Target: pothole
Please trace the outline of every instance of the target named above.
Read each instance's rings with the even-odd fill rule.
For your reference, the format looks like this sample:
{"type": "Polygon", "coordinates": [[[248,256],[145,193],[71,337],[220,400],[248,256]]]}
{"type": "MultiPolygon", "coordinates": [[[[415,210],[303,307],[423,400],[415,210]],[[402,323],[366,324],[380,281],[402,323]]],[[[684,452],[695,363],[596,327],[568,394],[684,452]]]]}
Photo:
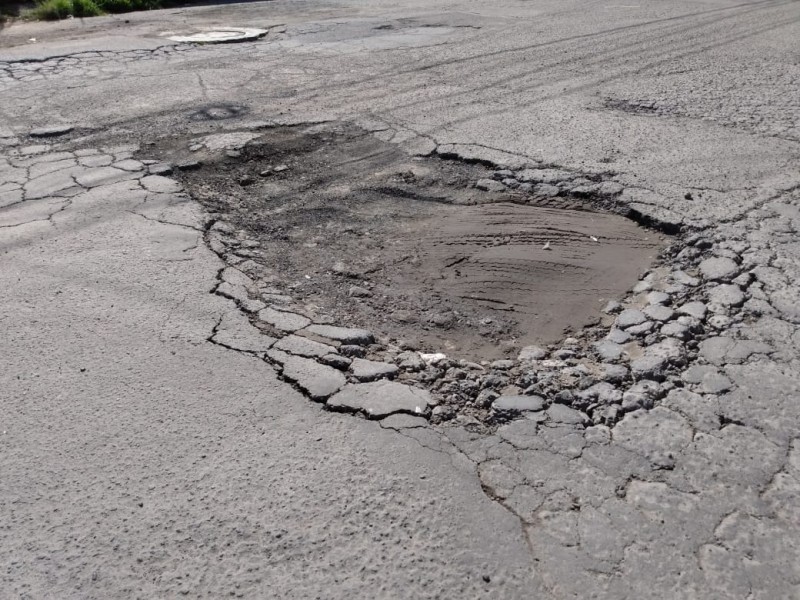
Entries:
{"type": "Polygon", "coordinates": [[[170,32],[161,35],[172,41],[180,43],[200,43],[205,44],[230,43],[252,41],[256,40],[266,35],[269,31],[256,28],[234,27],[219,27],[221,28],[205,29],[191,33],[177,34],[170,32]]]}
{"type": "MultiPolygon", "coordinates": [[[[314,321],[368,328],[404,348],[443,353],[477,362],[512,357],[531,344],[547,345],[600,320],[600,310],[610,299],[622,297],[651,264],[666,241],[662,236],[614,213],[589,210],[589,204],[552,194],[559,191],[554,180],[548,197],[529,186],[521,190],[492,184],[495,173],[484,166],[434,158],[409,158],[396,147],[352,126],[277,127],[235,148],[220,152],[216,138],[158,142],[157,150],[169,163],[200,163],[182,180],[190,194],[243,233],[236,260],[252,259],[267,267],[266,278],[276,297],[289,297],[293,305],[314,321]]],[[[571,187],[594,185],[572,177],[571,187]]]]}

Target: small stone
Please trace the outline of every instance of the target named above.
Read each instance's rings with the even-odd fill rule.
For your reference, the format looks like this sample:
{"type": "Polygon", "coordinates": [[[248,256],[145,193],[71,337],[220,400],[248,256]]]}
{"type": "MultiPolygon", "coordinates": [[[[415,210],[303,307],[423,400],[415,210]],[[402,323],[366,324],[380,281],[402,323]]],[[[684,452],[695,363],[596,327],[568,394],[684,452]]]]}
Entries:
{"type": "Polygon", "coordinates": [[[665,371],[669,363],[667,358],[661,356],[651,355],[646,355],[631,361],[630,367],[632,375],[636,378],[646,378],[662,380],[665,376],[665,371]]]}
{"type": "Polygon", "coordinates": [[[246,187],[251,185],[255,183],[255,179],[251,176],[247,175],[243,175],[245,176],[240,177],[238,181],[239,185],[243,187],[246,187]]]}
{"type": "Polygon", "coordinates": [[[344,344],[339,346],[339,351],[342,355],[353,358],[362,358],[366,356],[366,349],[362,346],[351,344],[344,344]]]}
{"type": "Polygon", "coordinates": [[[132,172],[136,172],[144,170],[145,165],[141,162],[133,159],[126,159],[117,162],[113,164],[114,167],[125,171],[132,172]]]}
{"type": "Polygon", "coordinates": [[[652,408],[652,402],[646,395],[641,393],[628,391],[623,394],[623,397],[621,407],[624,412],[629,412],[643,408],[652,408]]]}
{"type": "Polygon", "coordinates": [[[550,184],[546,183],[542,183],[534,185],[534,194],[545,197],[554,197],[558,196],[561,192],[560,188],[555,185],[550,184]]]}
{"type": "Polygon", "coordinates": [[[24,156],[29,156],[39,154],[45,152],[49,149],[49,145],[44,144],[25,146],[19,149],[20,154],[24,156]]]}
{"type": "Polygon", "coordinates": [[[511,369],[515,366],[515,362],[511,360],[498,360],[491,362],[490,367],[494,369],[505,370],[511,369]]]}
{"type": "Polygon", "coordinates": [[[440,405],[435,407],[432,411],[432,415],[439,418],[439,420],[445,420],[452,419],[456,414],[456,410],[454,407],[446,405],[440,405]]]}
{"type": "Polygon", "coordinates": [[[302,329],[311,323],[310,319],[301,315],[289,312],[279,311],[272,308],[266,308],[258,312],[258,317],[261,321],[265,322],[282,331],[293,332],[302,329]]]}
{"type": "Polygon", "coordinates": [[[241,286],[248,290],[255,289],[255,283],[251,278],[241,271],[233,267],[227,267],[221,272],[220,277],[223,281],[234,285],[241,286]]]}
{"type": "Polygon", "coordinates": [[[678,271],[672,272],[671,276],[674,281],[682,285],[693,287],[699,285],[700,281],[698,278],[689,275],[683,271],[678,271]]]}
{"type": "Polygon", "coordinates": [[[282,294],[266,293],[262,293],[261,297],[263,301],[271,305],[279,307],[284,306],[288,306],[294,302],[293,298],[287,295],[282,294]]]}
{"type": "Polygon", "coordinates": [[[694,317],[688,315],[684,315],[676,318],[676,322],[687,327],[693,332],[699,330],[701,321],[694,317]]]}
{"type": "Polygon", "coordinates": [[[681,296],[686,294],[686,286],[676,283],[669,283],[664,286],[664,292],[669,294],[672,296],[681,296]]]}
{"type": "Polygon", "coordinates": [[[671,320],[675,314],[673,310],[660,304],[656,304],[646,307],[643,312],[652,320],[660,322],[665,322],[671,320]]]}
{"type": "Polygon", "coordinates": [[[584,400],[596,400],[604,404],[620,403],[622,399],[622,392],[608,382],[599,382],[578,393],[578,397],[584,400]]]}
{"type": "MultiPolygon", "coordinates": [[[[580,197],[589,197],[593,195],[597,192],[597,185],[591,183],[587,181],[586,183],[581,183],[578,185],[570,186],[570,192],[574,195],[580,197]]],[[[577,179],[575,183],[578,183],[577,179]]]]}
{"type": "Polygon", "coordinates": [[[719,394],[729,391],[733,386],[731,380],[724,375],[718,372],[706,374],[703,378],[701,384],[703,391],[710,394],[719,394]]]}
{"type": "Polygon", "coordinates": [[[339,354],[328,354],[319,358],[319,362],[337,369],[341,371],[345,371],[348,370],[352,361],[350,359],[339,354]]]}
{"type": "Polygon", "coordinates": [[[652,284],[648,281],[640,281],[631,289],[635,293],[639,293],[646,292],[652,289],[652,284]]]}
{"type": "Polygon", "coordinates": [[[678,322],[670,322],[661,327],[660,331],[662,335],[679,339],[685,341],[691,337],[690,331],[688,327],[678,322]]]}
{"type": "Polygon", "coordinates": [[[605,181],[598,185],[596,188],[597,193],[604,196],[614,196],[619,194],[623,191],[624,187],[620,184],[616,182],[610,181],[605,181]]]}
{"type": "Polygon", "coordinates": [[[656,399],[662,397],[664,394],[662,388],[663,384],[661,384],[656,381],[644,379],[646,380],[641,380],[633,384],[628,391],[631,391],[644,394],[651,398],[656,399]]]}
{"type": "Polygon", "coordinates": [[[332,409],[355,411],[363,411],[371,418],[381,419],[395,413],[424,414],[433,403],[430,394],[426,391],[395,382],[387,381],[380,381],[371,383],[349,384],[327,401],[327,406],[332,409]]]}
{"type": "Polygon", "coordinates": [[[624,352],[624,348],[619,344],[607,340],[603,340],[591,344],[594,351],[601,360],[605,362],[613,362],[619,360],[622,356],[624,352]]]}
{"type": "Polygon", "coordinates": [[[723,257],[712,257],[700,262],[699,269],[705,280],[720,281],[729,281],[735,277],[739,272],[739,266],[731,258],[723,257]]]}
{"type": "Polygon", "coordinates": [[[477,408],[486,408],[490,406],[495,399],[499,397],[498,393],[493,390],[489,389],[484,389],[480,391],[474,403],[477,408]]]}
{"type": "Polygon", "coordinates": [[[73,126],[69,125],[53,125],[34,129],[29,132],[30,137],[39,138],[43,138],[56,137],[68,134],[73,130],[73,126]]]}
{"type": "Polygon", "coordinates": [[[552,404],[547,410],[547,415],[550,420],[557,423],[583,425],[591,423],[587,415],[579,411],[561,404],[552,404]]]}
{"type": "Polygon", "coordinates": [[[612,328],[608,334],[605,339],[611,342],[618,344],[623,344],[627,342],[631,339],[631,335],[623,330],[615,328],[612,328]]]}
{"type": "Polygon", "coordinates": [[[419,417],[404,413],[395,413],[381,420],[381,427],[395,430],[419,428],[425,427],[428,425],[428,421],[423,417],[419,417]]]}
{"type": "Polygon", "coordinates": [[[259,300],[253,300],[249,298],[245,298],[240,303],[240,307],[245,311],[249,313],[257,313],[262,309],[266,308],[266,304],[259,300]]]}
{"type": "Polygon", "coordinates": [[[365,288],[358,286],[351,286],[348,290],[348,296],[350,297],[361,298],[370,297],[373,295],[371,291],[365,288]]]}
{"type": "Polygon", "coordinates": [[[660,381],[664,379],[666,370],[672,361],[676,361],[682,357],[684,351],[681,343],[673,338],[667,338],[662,341],[647,348],[643,356],[632,361],[630,367],[634,378],[639,379],[651,379],[660,381]]]}
{"type": "Polygon", "coordinates": [[[730,327],[733,322],[731,318],[725,315],[714,315],[708,319],[709,326],[717,330],[725,329],[730,327]]]}
{"type": "Polygon", "coordinates": [[[647,300],[649,305],[666,305],[671,303],[671,299],[670,295],[664,292],[658,291],[652,291],[647,296],[647,300]]]}
{"type": "Polygon", "coordinates": [[[331,326],[332,325],[309,325],[308,331],[317,335],[344,343],[344,344],[367,345],[374,342],[374,337],[372,333],[366,330],[360,329],[331,326]]]}
{"type": "Polygon", "coordinates": [[[554,402],[566,405],[570,405],[574,402],[576,398],[572,391],[567,389],[561,389],[554,397],[554,402]]]}
{"type": "Polygon", "coordinates": [[[681,374],[681,379],[687,383],[693,384],[697,384],[701,383],[704,377],[710,373],[718,373],[718,370],[713,365],[694,365],[681,374]]]}
{"type": "Polygon", "coordinates": [[[587,427],[584,433],[584,437],[587,442],[591,444],[608,444],[611,440],[611,432],[610,428],[604,425],[595,425],[593,426],[587,427]]]}
{"type": "Polygon", "coordinates": [[[322,357],[331,354],[336,353],[336,349],[332,346],[326,345],[304,337],[290,334],[277,342],[274,347],[290,354],[307,357],[322,357]]]}
{"type": "Polygon", "coordinates": [[[506,186],[502,183],[498,181],[491,179],[484,178],[479,180],[476,184],[476,187],[481,190],[491,192],[501,192],[506,190],[506,186]]]}
{"type": "Polygon", "coordinates": [[[182,171],[190,171],[199,169],[203,165],[201,165],[200,161],[194,160],[187,160],[189,161],[184,161],[176,165],[177,168],[182,171]]]}
{"type": "Polygon", "coordinates": [[[737,285],[733,284],[722,284],[708,290],[708,296],[711,303],[729,307],[742,305],[746,299],[745,295],[737,285]]]}
{"type": "Polygon", "coordinates": [[[218,285],[215,291],[216,294],[233,300],[241,304],[249,300],[247,289],[244,286],[235,284],[225,281],[224,281],[218,285]]]}
{"type": "Polygon", "coordinates": [[[622,329],[626,329],[630,327],[644,323],[647,319],[646,315],[641,311],[637,309],[625,309],[616,317],[616,326],[622,329]]]}
{"type": "Polygon", "coordinates": [[[684,304],[676,310],[678,313],[690,316],[700,320],[704,319],[707,311],[707,305],[699,301],[695,301],[684,304]]]}
{"type": "Polygon", "coordinates": [[[212,338],[213,342],[225,347],[246,352],[267,352],[276,342],[275,338],[266,335],[251,324],[247,317],[237,310],[232,310],[224,315],[215,329],[212,338]]]}
{"type": "Polygon", "coordinates": [[[610,300],[604,307],[601,312],[608,314],[613,314],[617,313],[622,309],[622,305],[618,301],[610,300]]]}
{"type": "Polygon", "coordinates": [[[75,181],[80,185],[86,188],[93,188],[98,186],[111,184],[125,179],[129,179],[133,177],[129,172],[109,166],[89,169],[75,176],[75,181]]]}
{"type": "Polygon", "coordinates": [[[606,381],[618,383],[624,380],[628,375],[628,368],[622,365],[610,364],[602,364],[603,370],[602,378],[606,381]]]}
{"type": "Polygon", "coordinates": [[[399,369],[396,365],[380,362],[367,360],[360,358],[355,358],[352,363],[350,369],[355,378],[364,382],[393,377],[398,373],[399,369]]]}
{"type": "Polygon", "coordinates": [[[312,400],[321,401],[340,390],[346,383],[346,378],[341,372],[329,366],[318,363],[312,359],[293,356],[277,350],[271,350],[267,355],[272,359],[282,364],[282,375],[287,379],[296,383],[312,400]]]}
{"type": "Polygon", "coordinates": [[[517,179],[523,181],[549,183],[555,184],[556,183],[575,179],[575,175],[568,171],[556,169],[525,169],[517,174],[517,179]]]}
{"type": "Polygon", "coordinates": [[[390,317],[395,321],[402,323],[416,323],[418,320],[418,316],[414,313],[408,310],[400,309],[390,313],[390,317]]]}
{"type": "Polygon", "coordinates": [[[636,336],[640,336],[645,335],[649,333],[653,330],[655,326],[654,322],[650,321],[646,321],[643,323],[627,328],[626,331],[631,334],[636,336]]]}
{"type": "Polygon", "coordinates": [[[598,406],[593,412],[593,419],[595,423],[616,423],[622,411],[621,407],[617,405],[598,406]]]}
{"type": "Polygon", "coordinates": [[[94,167],[110,166],[113,162],[113,157],[106,155],[92,155],[77,159],[79,164],[85,167],[96,168],[94,167]]]}
{"type": "Polygon", "coordinates": [[[396,357],[396,361],[401,368],[406,370],[415,371],[421,370],[425,367],[425,363],[417,352],[413,351],[403,351],[396,357]]]}
{"type": "Polygon", "coordinates": [[[502,412],[530,412],[543,410],[545,403],[543,398],[535,395],[502,395],[492,402],[492,407],[495,411],[502,412]]]}
{"type": "Polygon", "coordinates": [[[139,180],[139,182],[146,190],[158,193],[176,193],[182,190],[182,187],[180,183],[172,179],[158,175],[148,175],[139,180]]]}
{"type": "Polygon", "coordinates": [[[528,362],[544,358],[547,354],[546,350],[538,346],[533,345],[522,348],[518,356],[518,360],[521,362],[528,362]]]}
{"type": "Polygon", "coordinates": [[[646,350],[646,354],[665,357],[671,360],[681,358],[685,352],[683,344],[673,339],[666,339],[652,345],[646,350]]]}
{"type": "Polygon", "coordinates": [[[165,163],[156,163],[148,166],[148,171],[150,175],[158,175],[163,176],[168,175],[172,173],[173,169],[172,165],[165,163]]]}

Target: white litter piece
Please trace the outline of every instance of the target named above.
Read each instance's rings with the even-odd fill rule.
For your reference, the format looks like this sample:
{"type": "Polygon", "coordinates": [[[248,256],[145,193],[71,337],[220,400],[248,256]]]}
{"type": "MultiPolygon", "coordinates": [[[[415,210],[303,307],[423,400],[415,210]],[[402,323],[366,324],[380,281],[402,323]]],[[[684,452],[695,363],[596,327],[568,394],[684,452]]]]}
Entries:
{"type": "Polygon", "coordinates": [[[267,34],[267,30],[254,28],[232,27],[221,27],[223,28],[206,29],[194,33],[183,35],[169,35],[167,38],[173,41],[183,43],[226,43],[252,41],[261,38],[267,34]]]}
{"type": "Polygon", "coordinates": [[[427,364],[436,364],[446,359],[446,355],[442,353],[434,353],[430,354],[420,353],[420,359],[427,364]]]}
{"type": "Polygon", "coordinates": [[[546,242],[542,248],[544,250],[551,250],[551,245],[549,241],[547,242],[546,242]]]}

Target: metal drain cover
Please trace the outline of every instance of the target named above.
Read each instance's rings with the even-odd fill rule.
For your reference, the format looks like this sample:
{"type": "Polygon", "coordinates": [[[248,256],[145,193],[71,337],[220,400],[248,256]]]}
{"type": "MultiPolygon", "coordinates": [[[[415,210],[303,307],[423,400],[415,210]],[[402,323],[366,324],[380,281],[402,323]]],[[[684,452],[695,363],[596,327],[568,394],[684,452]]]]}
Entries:
{"type": "Polygon", "coordinates": [[[232,27],[222,27],[220,28],[207,29],[193,33],[182,35],[168,35],[168,39],[176,42],[187,43],[227,43],[251,41],[261,38],[267,34],[267,30],[254,28],[232,27]]]}

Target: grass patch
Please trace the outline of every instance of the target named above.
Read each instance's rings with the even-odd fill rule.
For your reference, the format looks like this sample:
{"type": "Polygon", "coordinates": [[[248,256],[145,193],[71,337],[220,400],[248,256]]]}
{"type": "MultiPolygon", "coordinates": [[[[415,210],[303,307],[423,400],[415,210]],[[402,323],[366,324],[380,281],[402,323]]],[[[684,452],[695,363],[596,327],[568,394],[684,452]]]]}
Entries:
{"type": "Polygon", "coordinates": [[[107,13],[118,13],[161,8],[160,0],[38,0],[35,8],[31,11],[30,16],[36,19],[45,20],[54,20],[63,19],[69,16],[78,17],[88,17],[101,15],[107,13]]]}
{"type": "Polygon", "coordinates": [[[0,0],[0,29],[9,20],[19,16],[20,12],[20,8],[18,4],[10,0],[0,0]]]}

